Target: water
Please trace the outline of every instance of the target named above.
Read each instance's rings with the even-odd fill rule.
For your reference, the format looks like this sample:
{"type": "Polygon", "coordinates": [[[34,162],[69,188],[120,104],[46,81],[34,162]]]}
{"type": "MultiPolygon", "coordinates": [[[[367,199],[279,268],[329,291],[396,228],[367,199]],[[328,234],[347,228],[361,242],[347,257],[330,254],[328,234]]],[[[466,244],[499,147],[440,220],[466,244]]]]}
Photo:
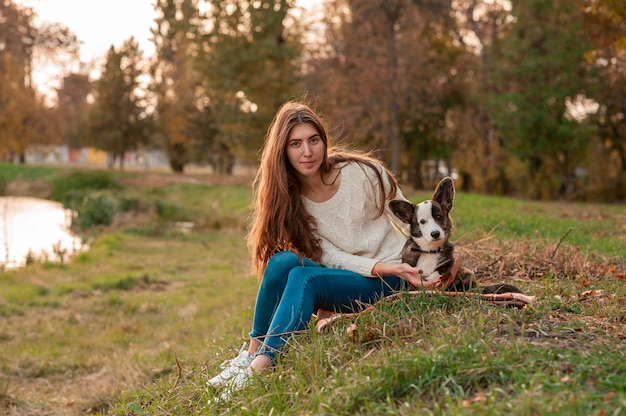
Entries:
{"type": "Polygon", "coordinates": [[[71,255],[81,251],[84,245],[80,237],[72,233],[69,229],[71,213],[59,203],[51,201],[26,197],[0,197],[0,268],[15,268],[24,266],[29,257],[37,261],[58,261],[67,260],[71,255]]]}

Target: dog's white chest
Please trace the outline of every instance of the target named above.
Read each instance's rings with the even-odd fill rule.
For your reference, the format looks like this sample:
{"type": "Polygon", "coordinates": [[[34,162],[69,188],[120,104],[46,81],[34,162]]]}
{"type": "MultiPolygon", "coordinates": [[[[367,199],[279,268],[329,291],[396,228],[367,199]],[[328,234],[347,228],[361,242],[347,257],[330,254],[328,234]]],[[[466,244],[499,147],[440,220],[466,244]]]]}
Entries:
{"type": "Polygon", "coordinates": [[[435,279],[441,275],[435,271],[439,264],[440,257],[439,253],[422,253],[419,258],[416,267],[422,271],[423,276],[426,281],[431,281],[435,279]]]}

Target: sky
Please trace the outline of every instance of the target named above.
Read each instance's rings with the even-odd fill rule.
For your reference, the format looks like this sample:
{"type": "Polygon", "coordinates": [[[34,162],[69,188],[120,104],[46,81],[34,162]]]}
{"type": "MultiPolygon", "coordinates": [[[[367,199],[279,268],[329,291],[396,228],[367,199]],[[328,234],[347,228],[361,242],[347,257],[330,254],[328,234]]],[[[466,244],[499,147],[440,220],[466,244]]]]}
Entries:
{"type": "MultiPolygon", "coordinates": [[[[118,48],[133,35],[145,57],[154,54],[154,46],[150,40],[151,36],[150,30],[156,14],[153,8],[153,0],[14,0],[15,3],[33,8],[36,15],[35,25],[45,22],[62,23],[75,34],[80,42],[80,62],[90,64],[92,77],[98,77],[101,66],[111,45],[118,48]]],[[[33,82],[36,87],[51,104],[55,101],[56,89],[60,87],[62,76],[71,71],[79,71],[79,64],[74,69],[52,64],[45,64],[35,61],[33,67],[33,82]]]]}
{"type": "Polygon", "coordinates": [[[155,15],[151,0],[15,0],[16,3],[32,7],[38,16],[38,21],[59,22],[68,27],[83,43],[81,47],[81,56],[84,61],[89,61],[93,58],[104,56],[111,45],[118,47],[133,35],[138,42],[145,55],[149,55],[153,53],[154,48],[149,40],[151,36],[150,31],[155,15]]]}
{"type": "MultiPolygon", "coordinates": [[[[87,63],[94,61],[99,62],[94,69],[98,71],[105,56],[111,45],[118,48],[133,35],[145,57],[154,55],[154,46],[150,40],[151,36],[150,29],[156,16],[153,6],[154,0],[14,0],[16,4],[32,7],[37,15],[35,25],[45,21],[62,23],[70,29],[78,38],[82,42],[80,52],[82,62],[87,63]]],[[[45,95],[54,95],[54,89],[60,86],[60,74],[64,69],[51,67],[34,68],[33,81],[45,95]]],[[[321,0],[298,0],[298,4],[308,8],[321,0]]]]}

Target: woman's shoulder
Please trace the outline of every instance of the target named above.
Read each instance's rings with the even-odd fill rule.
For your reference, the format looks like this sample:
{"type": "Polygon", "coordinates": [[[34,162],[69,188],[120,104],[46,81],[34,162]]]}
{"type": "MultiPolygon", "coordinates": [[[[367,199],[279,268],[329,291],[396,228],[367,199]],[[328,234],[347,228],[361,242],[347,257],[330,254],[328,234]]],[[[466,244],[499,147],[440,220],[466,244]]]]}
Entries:
{"type": "Polygon", "coordinates": [[[359,160],[353,160],[345,162],[345,164],[341,169],[346,169],[347,168],[349,172],[355,175],[363,176],[369,179],[377,179],[380,175],[384,175],[385,170],[381,162],[373,159],[368,159],[367,162],[359,160]]]}

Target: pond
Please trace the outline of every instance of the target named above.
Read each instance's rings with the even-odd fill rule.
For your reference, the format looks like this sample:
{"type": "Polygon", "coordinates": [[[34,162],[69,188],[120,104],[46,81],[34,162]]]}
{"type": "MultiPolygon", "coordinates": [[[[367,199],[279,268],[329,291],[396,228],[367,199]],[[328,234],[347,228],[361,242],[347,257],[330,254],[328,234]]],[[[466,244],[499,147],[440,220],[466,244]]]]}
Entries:
{"type": "Polygon", "coordinates": [[[51,201],[27,197],[0,197],[0,269],[7,269],[21,267],[32,261],[40,262],[47,261],[57,262],[66,260],[72,255],[82,250],[84,245],[80,237],[71,232],[69,228],[71,217],[71,212],[63,208],[62,204],[51,201]]]}

